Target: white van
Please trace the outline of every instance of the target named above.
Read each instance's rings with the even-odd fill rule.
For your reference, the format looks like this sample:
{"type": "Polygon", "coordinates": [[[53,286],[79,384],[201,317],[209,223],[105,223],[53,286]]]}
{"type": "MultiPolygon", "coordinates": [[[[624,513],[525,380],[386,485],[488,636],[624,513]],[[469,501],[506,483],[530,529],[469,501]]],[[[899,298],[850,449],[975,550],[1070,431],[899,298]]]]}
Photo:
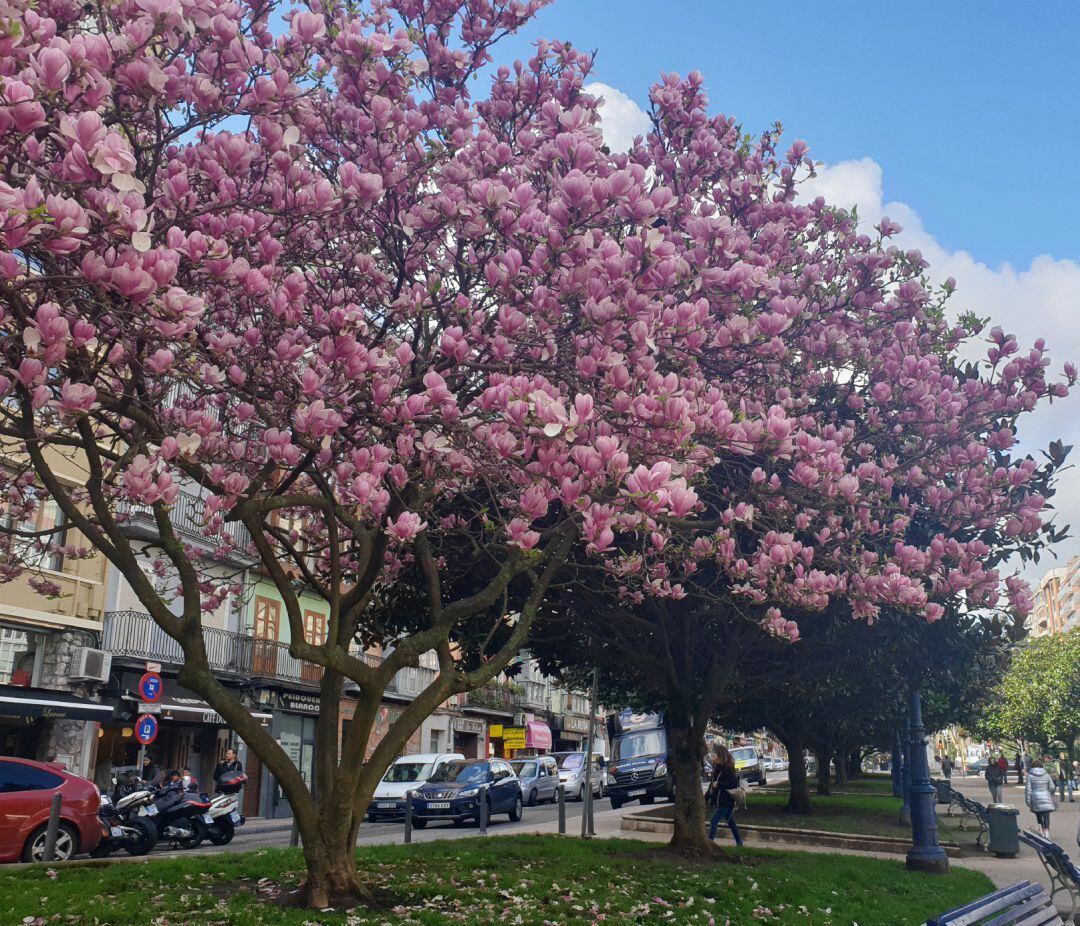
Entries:
{"type": "Polygon", "coordinates": [[[367,810],[367,821],[374,823],[381,819],[396,819],[405,817],[405,798],[408,791],[419,789],[443,763],[466,758],[462,754],[454,753],[435,754],[416,754],[399,757],[389,768],[377,787],[367,810]]]}

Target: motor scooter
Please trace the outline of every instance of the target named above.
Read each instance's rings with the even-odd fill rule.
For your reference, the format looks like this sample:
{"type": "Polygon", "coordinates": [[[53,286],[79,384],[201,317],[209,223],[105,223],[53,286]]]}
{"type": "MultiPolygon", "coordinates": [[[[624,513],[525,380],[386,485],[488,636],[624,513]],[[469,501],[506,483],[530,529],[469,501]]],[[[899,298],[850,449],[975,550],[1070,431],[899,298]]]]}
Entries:
{"type": "Polygon", "coordinates": [[[208,814],[213,820],[209,825],[208,837],[214,845],[226,845],[232,841],[236,827],[241,826],[246,822],[246,818],[239,812],[239,793],[248,777],[243,772],[231,772],[223,775],[217,781],[217,793],[212,798],[205,794],[201,796],[210,803],[208,814]]]}
{"type": "Polygon", "coordinates": [[[155,821],[160,839],[169,841],[172,845],[187,849],[195,848],[207,838],[212,817],[208,813],[211,802],[198,793],[186,791],[176,787],[156,788],[154,793],[155,821]]]}
{"type": "Polygon", "coordinates": [[[145,813],[145,806],[152,806],[152,793],[147,789],[120,796],[116,801],[107,791],[100,794],[99,817],[104,835],[90,856],[95,857],[106,857],[112,852],[122,848],[133,856],[141,856],[149,853],[158,841],[158,832],[150,816],[145,813]]]}

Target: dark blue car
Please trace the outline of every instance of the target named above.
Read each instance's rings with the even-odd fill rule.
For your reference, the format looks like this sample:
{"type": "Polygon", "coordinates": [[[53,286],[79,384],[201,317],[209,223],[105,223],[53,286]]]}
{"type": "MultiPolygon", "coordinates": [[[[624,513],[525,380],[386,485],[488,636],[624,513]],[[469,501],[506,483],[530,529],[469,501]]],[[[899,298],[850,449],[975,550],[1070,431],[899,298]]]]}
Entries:
{"type": "Polygon", "coordinates": [[[430,779],[413,795],[413,827],[424,828],[429,820],[450,820],[456,823],[479,819],[481,788],[485,785],[489,819],[492,814],[507,813],[511,821],[519,821],[522,815],[523,800],[520,783],[508,762],[498,759],[485,760],[461,760],[445,763],[436,773],[438,777],[430,779]]]}

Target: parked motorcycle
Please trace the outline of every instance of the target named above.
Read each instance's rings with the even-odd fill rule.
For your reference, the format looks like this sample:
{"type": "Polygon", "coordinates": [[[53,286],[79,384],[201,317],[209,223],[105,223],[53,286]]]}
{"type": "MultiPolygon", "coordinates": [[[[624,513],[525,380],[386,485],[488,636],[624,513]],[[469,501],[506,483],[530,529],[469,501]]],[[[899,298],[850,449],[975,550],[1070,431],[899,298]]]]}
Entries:
{"type": "Polygon", "coordinates": [[[217,794],[211,798],[207,795],[202,795],[203,799],[209,801],[210,806],[207,812],[212,821],[209,825],[208,836],[213,845],[226,845],[231,842],[235,834],[235,828],[244,824],[247,820],[239,811],[239,793],[247,779],[246,774],[239,772],[225,773],[217,782],[217,794]]]}
{"type": "Polygon", "coordinates": [[[149,790],[139,790],[116,798],[107,793],[101,793],[99,812],[103,833],[101,841],[91,854],[92,857],[106,857],[112,852],[122,848],[133,856],[145,855],[150,852],[158,841],[158,832],[153,822],[145,813],[145,807],[152,804],[153,796],[149,790]]]}
{"type": "Polygon", "coordinates": [[[154,790],[154,814],[160,839],[169,841],[175,846],[186,849],[193,849],[202,843],[209,835],[209,827],[213,820],[209,813],[210,803],[204,795],[175,788],[168,787],[154,790]]]}

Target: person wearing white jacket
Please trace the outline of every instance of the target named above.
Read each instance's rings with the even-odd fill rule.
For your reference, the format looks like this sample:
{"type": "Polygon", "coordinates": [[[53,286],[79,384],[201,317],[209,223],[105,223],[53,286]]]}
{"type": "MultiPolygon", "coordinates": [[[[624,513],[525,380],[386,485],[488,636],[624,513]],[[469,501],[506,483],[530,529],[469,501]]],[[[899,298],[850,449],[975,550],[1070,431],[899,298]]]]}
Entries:
{"type": "Polygon", "coordinates": [[[1053,778],[1044,770],[1042,759],[1036,759],[1031,762],[1031,767],[1025,783],[1025,801],[1030,810],[1035,814],[1043,837],[1050,839],[1050,814],[1057,809],[1057,803],[1053,778]]]}

